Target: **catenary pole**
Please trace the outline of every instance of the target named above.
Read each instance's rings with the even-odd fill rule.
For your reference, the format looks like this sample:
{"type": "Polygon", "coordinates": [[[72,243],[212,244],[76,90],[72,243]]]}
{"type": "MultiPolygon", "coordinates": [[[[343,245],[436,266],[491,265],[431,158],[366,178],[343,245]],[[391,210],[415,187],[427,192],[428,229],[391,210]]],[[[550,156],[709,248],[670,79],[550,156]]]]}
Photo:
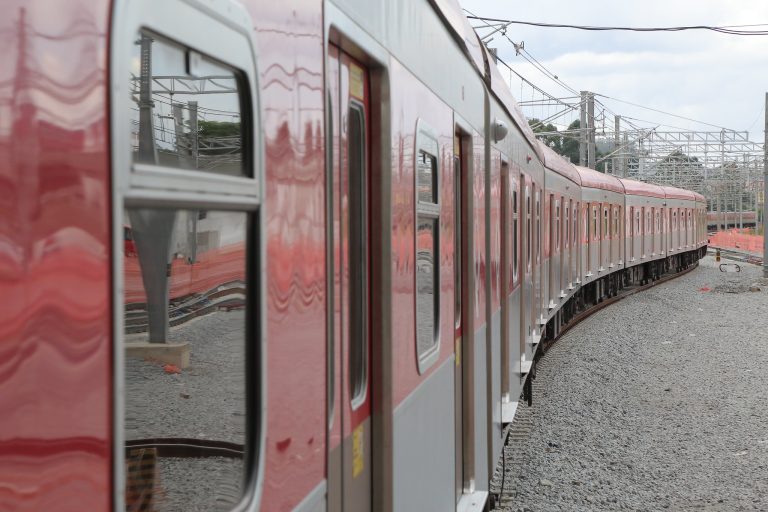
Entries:
{"type": "Polygon", "coordinates": [[[766,218],[768,218],[768,194],[766,193],[768,190],[768,93],[765,94],[765,119],[764,142],[764,158],[763,162],[764,166],[763,173],[763,236],[764,240],[763,251],[763,277],[768,279],[768,230],[766,230],[766,218]]]}
{"type": "Polygon", "coordinates": [[[583,167],[586,166],[587,128],[587,114],[586,110],[587,100],[587,91],[581,91],[580,114],[579,146],[579,165],[583,167]]]}

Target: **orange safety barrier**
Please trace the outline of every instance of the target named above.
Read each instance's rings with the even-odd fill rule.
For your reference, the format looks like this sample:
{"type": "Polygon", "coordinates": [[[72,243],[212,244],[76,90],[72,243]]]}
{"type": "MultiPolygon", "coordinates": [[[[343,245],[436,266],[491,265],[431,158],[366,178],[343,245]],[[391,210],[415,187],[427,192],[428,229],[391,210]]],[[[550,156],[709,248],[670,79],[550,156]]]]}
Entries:
{"type": "Polygon", "coordinates": [[[764,236],[754,235],[744,233],[737,229],[733,229],[728,231],[720,231],[709,236],[709,245],[713,247],[736,249],[741,251],[759,254],[763,253],[764,236]]]}
{"type": "MultiPolygon", "coordinates": [[[[245,247],[243,242],[203,252],[194,264],[189,264],[183,259],[174,259],[171,265],[169,293],[171,299],[181,297],[195,293],[201,293],[227,282],[245,279],[245,247]]],[[[146,301],[140,267],[136,256],[126,256],[124,260],[125,274],[124,280],[125,296],[125,303],[138,303],[146,301]]]]}

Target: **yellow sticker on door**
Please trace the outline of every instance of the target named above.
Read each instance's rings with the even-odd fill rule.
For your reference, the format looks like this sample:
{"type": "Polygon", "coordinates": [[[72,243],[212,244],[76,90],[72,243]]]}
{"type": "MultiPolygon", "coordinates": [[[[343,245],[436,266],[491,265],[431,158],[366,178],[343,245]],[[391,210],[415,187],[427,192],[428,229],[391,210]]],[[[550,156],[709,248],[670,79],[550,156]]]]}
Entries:
{"type": "Polygon", "coordinates": [[[364,466],[364,425],[360,424],[353,432],[352,441],[352,475],[354,479],[356,477],[363,472],[364,466]]]}
{"type": "Polygon", "coordinates": [[[352,97],[362,100],[364,100],[364,82],[363,69],[355,64],[350,63],[349,70],[349,92],[352,97]]]}

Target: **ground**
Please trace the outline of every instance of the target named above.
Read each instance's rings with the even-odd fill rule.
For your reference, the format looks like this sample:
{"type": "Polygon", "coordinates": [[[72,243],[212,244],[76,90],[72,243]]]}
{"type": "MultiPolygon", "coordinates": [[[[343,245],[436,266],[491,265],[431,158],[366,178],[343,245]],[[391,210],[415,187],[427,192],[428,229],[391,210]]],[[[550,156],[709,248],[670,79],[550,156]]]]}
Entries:
{"type": "Polygon", "coordinates": [[[559,511],[564,510],[768,510],[768,356],[768,284],[759,291],[749,291],[750,285],[760,281],[761,268],[742,263],[742,272],[721,272],[713,258],[708,257],[690,274],[631,296],[593,315],[559,339],[540,362],[534,386],[534,406],[521,409],[492,487],[501,490],[501,472],[505,473],[501,510],[559,511]]]}

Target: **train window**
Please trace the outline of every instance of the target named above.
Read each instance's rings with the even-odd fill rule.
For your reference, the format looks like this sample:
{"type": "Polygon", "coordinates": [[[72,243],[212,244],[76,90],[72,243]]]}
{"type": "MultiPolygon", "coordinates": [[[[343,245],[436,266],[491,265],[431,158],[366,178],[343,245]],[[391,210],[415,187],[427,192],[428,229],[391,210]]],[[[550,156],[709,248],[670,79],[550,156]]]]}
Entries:
{"type": "Polygon", "coordinates": [[[116,510],[205,510],[259,507],[251,491],[261,486],[266,402],[263,317],[265,260],[263,198],[263,135],[260,129],[257,64],[250,15],[242,6],[212,4],[200,9],[180,0],[133,0],[120,11],[120,23],[113,26],[110,66],[117,81],[109,90],[111,149],[112,219],[133,240],[113,242],[112,276],[115,367],[114,415],[113,478],[116,510]],[[205,33],[188,28],[206,26],[205,33]]]}
{"type": "Polygon", "coordinates": [[[612,211],[613,219],[613,233],[615,237],[618,237],[619,231],[619,215],[618,210],[615,206],[612,211]]]}
{"type": "Polygon", "coordinates": [[[536,263],[539,264],[541,255],[541,192],[537,190],[535,194],[536,200],[536,225],[535,229],[536,241],[535,251],[536,263]]]}
{"type": "Polygon", "coordinates": [[[240,73],[226,65],[142,30],[133,46],[129,87],[131,103],[130,114],[130,142],[133,159],[137,163],[234,176],[247,176],[252,168],[244,159],[243,142],[247,129],[241,115],[242,105],[245,100],[243,77],[240,73]]]}
{"type": "Polygon", "coordinates": [[[597,240],[599,236],[598,231],[598,211],[597,206],[593,206],[592,209],[593,213],[592,234],[592,240],[597,240]]]}
{"type": "Polygon", "coordinates": [[[565,218],[564,221],[564,234],[563,238],[566,249],[569,247],[570,235],[570,206],[565,204],[564,205],[565,218]]]}
{"type": "Polygon", "coordinates": [[[417,347],[420,358],[431,352],[437,344],[438,338],[439,295],[438,258],[437,254],[438,242],[438,220],[433,218],[420,218],[418,222],[417,237],[416,285],[417,289],[417,347]]]}
{"type": "Polygon", "coordinates": [[[513,179],[512,184],[513,191],[512,196],[512,254],[511,256],[513,272],[513,280],[516,281],[518,274],[518,231],[519,231],[518,192],[517,184],[513,179]]]}
{"type": "Polygon", "coordinates": [[[365,129],[366,125],[363,108],[354,101],[348,109],[348,141],[347,145],[349,202],[349,248],[349,276],[350,312],[349,316],[350,342],[349,364],[350,392],[351,401],[354,408],[364,401],[367,391],[367,351],[369,335],[368,302],[369,257],[367,249],[368,231],[368,209],[367,202],[368,192],[365,129]]]}
{"type": "Polygon", "coordinates": [[[673,230],[677,230],[677,210],[674,210],[673,213],[673,222],[672,224],[673,230]]]}
{"type": "Polygon", "coordinates": [[[461,206],[462,202],[461,193],[461,141],[460,135],[458,132],[455,137],[454,154],[454,227],[454,295],[455,299],[454,310],[455,328],[458,332],[462,325],[462,284],[461,280],[462,256],[462,219],[461,206]]]}
{"type": "Polygon", "coordinates": [[[555,201],[556,215],[555,232],[556,245],[555,249],[558,250],[560,249],[560,231],[561,227],[560,216],[560,201],[559,199],[555,201]]]}
{"type": "Polygon", "coordinates": [[[641,224],[640,217],[641,219],[641,214],[640,210],[635,210],[635,234],[638,235],[642,234],[641,231],[641,224]]]}
{"type": "Polygon", "coordinates": [[[437,179],[437,158],[423,151],[419,151],[419,155],[417,161],[418,198],[419,202],[438,204],[437,194],[438,192],[437,179]]]}
{"type": "Polygon", "coordinates": [[[415,278],[416,296],[416,346],[418,369],[421,374],[438,359],[439,353],[439,313],[440,257],[439,250],[440,224],[438,146],[436,134],[420,119],[417,125],[415,168],[416,206],[416,227],[415,238],[416,260],[415,278]]]}
{"type": "Polygon", "coordinates": [[[123,216],[135,242],[135,252],[123,254],[123,304],[125,356],[124,363],[125,493],[126,510],[143,510],[149,498],[152,511],[183,510],[191,503],[203,510],[234,506],[243,494],[246,475],[246,450],[249,386],[254,385],[249,362],[256,356],[251,341],[255,321],[247,311],[258,311],[255,304],[248,305],[252,293],[248,265],[255,256],[249,249],[249,233],[253,233],[251,215],[244,212],[205,210],[206,217],[200,220],[198,209],[128,208],[123,216]],[[161,482],[162,494],[156,493],[161,482]]]}
{"type": "Polygon", "coordinates": [[[579,207],[578,201],[572,209],[572,219],[573,225],[571,235],[571,241],[572,247],[576,245],[578,218],[577,214],[579,207]]]}
{"type": "Polygon", "coordinates": [[[529,189],[526,185],[525,189],[526,201],[526,213],[527,221],[526,219],[527,251],[527,269],[529,273],[531,269],[532,259],[532,239],[531,202],[531,198],[529,194],[529,189]]]}
{"type": "Polygon", "coordinates": [[[603,209],[604,216],[603,214],[603,226],[602,237],[606,239],[610,238],[609,223],[609,210],[606,206],[603,209]]]}

